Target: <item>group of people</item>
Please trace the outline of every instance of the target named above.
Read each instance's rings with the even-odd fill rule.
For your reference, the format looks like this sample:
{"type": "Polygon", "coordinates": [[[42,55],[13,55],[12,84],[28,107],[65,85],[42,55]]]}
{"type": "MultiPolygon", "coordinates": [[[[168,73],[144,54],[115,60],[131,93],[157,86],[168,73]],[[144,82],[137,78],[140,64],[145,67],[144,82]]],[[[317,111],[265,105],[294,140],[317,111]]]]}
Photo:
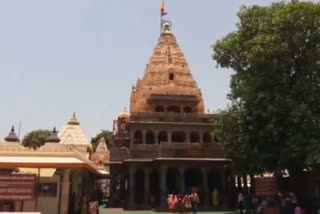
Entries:
{"type": "Polygon", "coordinates": [[[251,194],[247,191],[242,192],[240,191],[238,195],[237,204],[241,214],[245,211],[245,213],[263,214],[266,207],[278,207],[281,211],[281,213],[286,214],[303,214],[303,210],[301,206],[298,202],[297,198],[294,193],[290,192],[287,194],[283,196],[283,195],[279,193],[280,194],[276,197],[271,197],[257,198],[252,194],[251,194]]]}
{"type": "Polygon", "coordinates": [[[255,213],[255,208],[256,200],[250,192],[245,190],[246,191],[241,191],[238,193],[237,204],[238,207],[240,211],[240,213],[243,213],[245,211],[247,213],[255,213]]]}
{"type": "Polygon", "coordinates": [[[169,194],[167,200],[168,205],[171,212],[172,213],[191,213],[196,214],[197,212],[200,201],[199,196],[196,192],[192,192],[191,194],[177,194],[179,195],[173,194],[169,194]]]}

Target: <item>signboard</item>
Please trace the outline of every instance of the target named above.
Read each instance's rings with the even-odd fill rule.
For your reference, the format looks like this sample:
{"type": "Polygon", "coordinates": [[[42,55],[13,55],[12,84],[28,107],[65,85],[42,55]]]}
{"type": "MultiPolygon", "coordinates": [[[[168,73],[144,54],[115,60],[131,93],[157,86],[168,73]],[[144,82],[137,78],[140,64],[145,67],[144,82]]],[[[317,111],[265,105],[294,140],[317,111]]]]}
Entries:
{"type": "Polygon", "coordinates": [[[277,190],[277,183],[276,178],[272,177],[266,177],[262,178],[255,178],[255,188],[256,196],[259,197],[267,197],[276,196],[278,191],[277,190]]]}
{"type": "Polygon", "coordinates": [[[32,174],[9,174],[5,175],[0,175],[0,200],[9,200],[13,201],[20,200],[31,200],[33,199],[35,194],[36,180],[36,175],[32,174]]]}

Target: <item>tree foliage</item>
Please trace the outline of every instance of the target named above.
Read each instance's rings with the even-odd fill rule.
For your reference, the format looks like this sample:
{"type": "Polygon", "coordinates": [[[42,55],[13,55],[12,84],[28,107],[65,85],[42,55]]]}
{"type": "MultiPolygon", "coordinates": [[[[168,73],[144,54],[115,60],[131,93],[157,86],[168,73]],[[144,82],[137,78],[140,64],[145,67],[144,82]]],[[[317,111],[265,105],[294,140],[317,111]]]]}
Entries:
{"type": "Polygon", "coordinates": [[[91,143],[94,149],[96,148],[98,144],[100,139],[101,139],[103,136],[105,140],[109,149],[110,148],[114,145],[112,143],[112,139],[113,133],[111,131],[107,130],[100,130],[102,131],[95,136],[96,137],[91,138],[91,143]]]}
{"type": "Polygon", "coordinates": [[[34,149],[35,149],[41,146],[45,143],[46,138],[50,136],[51,135],[51,131],[47,130],[43,130],[39,129],[41,130],[35,130],[30,132],[25,135],[22,141],[22,145],[27,146],[25,147],[30,147],[34,149]]]}
{"type": "Polygon", "coordinates": [[[234,167],[239,170],[247,172],[272,171],[279,169],[289,169],[292,173],[297,172],[307,166],[320,163],[320,101],[318,97],[320,93],[320,3],[293,1],[289,3],[282,2],[263,7],[262,6],[242,7],[238,14],[239,21],[236,31],[229,34],[219,41],[213,46],[214,52],[213,57],[221,67],[232,69],[236,73],[232,75],[230,84],[231,90],[229,97],[231,101],[230,107],[221,114],[221,118],[215,125],[217,138],[223,144],[227,154],[234,160],[234,167]]]}

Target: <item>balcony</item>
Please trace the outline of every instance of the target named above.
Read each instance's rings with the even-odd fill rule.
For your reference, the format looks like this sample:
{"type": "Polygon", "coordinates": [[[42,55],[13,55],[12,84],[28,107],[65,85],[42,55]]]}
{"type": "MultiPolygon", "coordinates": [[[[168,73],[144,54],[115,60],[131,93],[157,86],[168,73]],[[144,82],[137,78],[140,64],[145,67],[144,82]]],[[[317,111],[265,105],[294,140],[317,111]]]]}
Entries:
{"type": "Polygon", "coordinates": [[[173,143],[175,142],[169,143],[165,142],[157,145],[133,145],[133,146],[130,152],[132,158],[142,158],[146,157],[151,158],[220,158],[224,156],[221,146],[217,144],[213,143],[173,143]]]}
{"type": "Polygon", "coordinates": [[[201,123],[212,123],[217,119],[218,115],[214,114],[203,114],[187,113],[183,113],[163,112],[132,112],[130,118],[131,123],[138,122],[170,122],[201,123]]]}

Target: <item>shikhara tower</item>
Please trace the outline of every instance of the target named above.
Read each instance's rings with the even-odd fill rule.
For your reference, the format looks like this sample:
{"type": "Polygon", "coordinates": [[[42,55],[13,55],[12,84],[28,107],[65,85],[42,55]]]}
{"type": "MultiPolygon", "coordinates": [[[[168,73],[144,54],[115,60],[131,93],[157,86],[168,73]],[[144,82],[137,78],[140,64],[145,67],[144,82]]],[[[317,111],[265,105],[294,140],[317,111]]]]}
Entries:
{"type": "Polygon", "coordinates": [[[111,182],[111,206],[124,206],[130,209],[144,209],[152,207],[162,209],[167,208],[166,198],[169,193],[186,193],[192,191],[198,191],[201,203],[201,208],[209,210],[211,194],[214,189],[218,190],[221,200],[219,207],[226,207],[228,203],[228,195],[230,191],[228,183],[233,181],[227,166],[230,162],[224,155],[222,149],[214,140],[213,122],[217,116],[204,113],[204,103],[201,92],[191,73],[190,69],[173,33],[170,22],[162,21],[163,25],[159,40],[147,65],[143,76],[132,89],[130,101],[130,110],[121,112],[115,122],[114,142],[116,147],[110,149],[111,155],[110,168],[112,177],[111,182]]]}

